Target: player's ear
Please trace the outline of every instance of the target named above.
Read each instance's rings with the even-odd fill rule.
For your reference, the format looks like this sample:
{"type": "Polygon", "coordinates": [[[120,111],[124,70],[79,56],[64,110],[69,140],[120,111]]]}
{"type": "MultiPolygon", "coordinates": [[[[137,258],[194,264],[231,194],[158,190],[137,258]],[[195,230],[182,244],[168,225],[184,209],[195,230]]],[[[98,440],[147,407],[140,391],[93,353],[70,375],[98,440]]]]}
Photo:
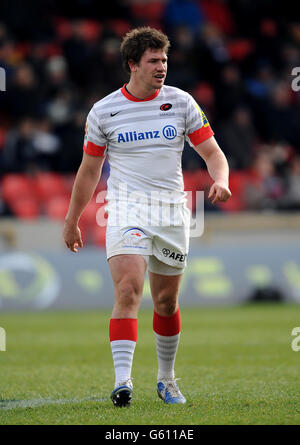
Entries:
{"type": "Polygon", "coordinates": [[[129,67],[131,71],[132,72],[136,72],[137,70],[137,65],[131,58],[128,62],[129,67]]]}

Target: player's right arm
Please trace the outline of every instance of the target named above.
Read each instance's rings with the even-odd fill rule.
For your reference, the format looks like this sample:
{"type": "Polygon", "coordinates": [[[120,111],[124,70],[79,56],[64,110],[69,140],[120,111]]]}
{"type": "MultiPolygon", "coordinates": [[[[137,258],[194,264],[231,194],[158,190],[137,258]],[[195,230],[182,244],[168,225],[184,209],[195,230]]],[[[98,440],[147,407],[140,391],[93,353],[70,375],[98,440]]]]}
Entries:
{"type": "Polygon", "coordinates": [[[82,161],[76,176],[72,191],[72,193],[69,208],[65,220],[63,232],[63,237],[67,247],[72,251],[76,253],[79,247],[83,247],[83,244],[80,230],[78,226],[79,220],[82,213],[93,195],[100,178],[103,165],[104,164],[105,156],[94,156],[84,152],[82,161]]]}

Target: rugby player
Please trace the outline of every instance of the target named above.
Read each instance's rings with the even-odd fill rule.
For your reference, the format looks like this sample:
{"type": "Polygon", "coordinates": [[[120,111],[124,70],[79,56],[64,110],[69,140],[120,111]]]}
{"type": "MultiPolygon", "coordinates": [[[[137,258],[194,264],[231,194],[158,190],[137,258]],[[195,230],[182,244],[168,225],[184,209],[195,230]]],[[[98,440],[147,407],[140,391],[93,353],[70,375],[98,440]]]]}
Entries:
{"type": "Polygon", "coordinates": [[[138,335],[137,317],[143,290],[145,272],[148,271],[154,309],[153,316],[153,328],[156,341],[158,366],[157,387],[158,396],[167,404],[185,404],[186,400],[179,389],[175,378],[174,365],[180,337],[181,326],[178,299],[180,284],[186,264],[189,242],[189,211],[186,206],[181,163],[182,152],[185,139],[204,160],[214,182],[209,191],[209,197],[213,203],[227,201],[231,195],[228,184],[229,170],[227,161],[216,141],[212,130],[203,112],[190,94],[178,88],[164,85],[167,72],[168,51],[170,43],[167,36],[160,31],[149,27],[141,27],[128,32],[121,43],[121,53],[124,66],[130,76],[129,82],[94,104],[87,117],[83,158],[74,183],[69,209],[65,219],[64,239],[67,246],[73,253],[83,246],[80,230],[78,225],[81,214],[91,198],[99,181],[103,164],[106,156],[110,165],[107,200],[108,217],[106,239],[107,258],[114,286],[115,298],[109,328],[109,334],[115,372],[115,387],[110,396],[115,406],[125,406],[130,404],[133,390],[131,375],[133,357],[138,335]],[[153,204],[151,210],[168,206],[174,210],[167,223],[162,216],[149,222],[149,201],[153,204]],[[137,202],[141,211],[138,218],[135,212],[137,202]],[[128,217],[124,219],[124,208],[128,217]]]}

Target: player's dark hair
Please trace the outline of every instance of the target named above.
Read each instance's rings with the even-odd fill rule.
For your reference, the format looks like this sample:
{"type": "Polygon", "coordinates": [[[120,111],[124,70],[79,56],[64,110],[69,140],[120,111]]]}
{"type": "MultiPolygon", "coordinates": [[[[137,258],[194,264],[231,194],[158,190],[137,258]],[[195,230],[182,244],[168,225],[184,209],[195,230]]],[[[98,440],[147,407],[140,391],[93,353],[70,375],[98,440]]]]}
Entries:
{"type": "Polygon", "coordinates": [[[120,50],[121,50],[121,53],[123,65],[126,71],[130,73],[131,71],[128,63],[131,59],[134,62],[138,64],[142,56],[147,49],[163,49],[167,54],[170,44],[168,37],[163,33],[155,28],[147,27],[139,27],[128,32],[123,39],[120,50]]]}

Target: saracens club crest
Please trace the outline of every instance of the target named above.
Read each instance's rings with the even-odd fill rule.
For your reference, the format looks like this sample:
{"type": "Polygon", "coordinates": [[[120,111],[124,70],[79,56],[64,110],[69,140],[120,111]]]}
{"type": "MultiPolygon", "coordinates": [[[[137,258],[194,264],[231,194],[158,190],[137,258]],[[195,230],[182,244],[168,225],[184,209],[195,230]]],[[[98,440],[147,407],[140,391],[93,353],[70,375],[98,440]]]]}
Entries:
{"type": "Polygon", "coordinates": [[[160,106],[160,110],[163,111],[167,111],[171,109],[172,108],[172,104],[168,103],[164,103],[166,104],[163,104],[160,106]]]}

